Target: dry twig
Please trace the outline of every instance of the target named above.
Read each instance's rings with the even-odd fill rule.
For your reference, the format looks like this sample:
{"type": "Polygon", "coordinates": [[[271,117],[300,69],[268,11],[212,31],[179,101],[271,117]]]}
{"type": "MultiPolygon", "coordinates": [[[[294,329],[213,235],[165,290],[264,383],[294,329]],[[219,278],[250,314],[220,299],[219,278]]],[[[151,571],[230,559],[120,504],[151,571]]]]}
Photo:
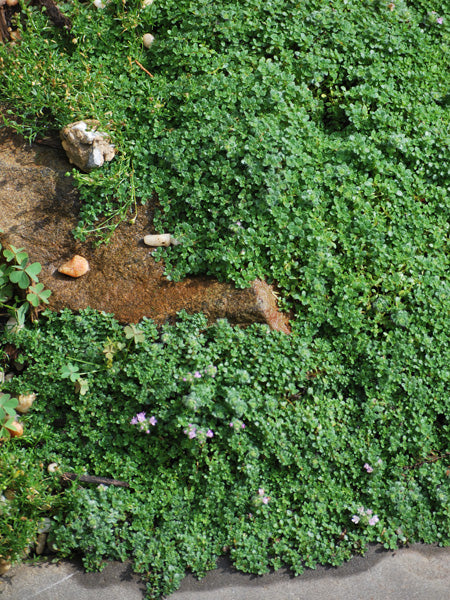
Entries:
{"type": "Polygon", "coordinates": [[[110,485],[118,487],[129,487],[129,483],[109,478],[92,476],[86,475],[78,475],[74,473],[62,473],[61,478],[65,481],[78,481],[82,483],[90,483],[100,485],[110,485]]]}

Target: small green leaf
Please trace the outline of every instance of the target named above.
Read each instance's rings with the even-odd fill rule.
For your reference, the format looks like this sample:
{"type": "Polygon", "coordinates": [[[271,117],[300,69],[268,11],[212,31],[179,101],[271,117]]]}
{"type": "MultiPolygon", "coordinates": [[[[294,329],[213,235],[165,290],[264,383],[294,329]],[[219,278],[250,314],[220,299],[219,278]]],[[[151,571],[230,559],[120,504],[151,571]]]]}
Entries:
{"type": "Polygon", "coordinates": [[[71,364],[73,363],[68,363],[68,364],[61,368],[60,372],[63,379],[69,378],[72,382],[77,382],[80,378],[79,367],[76,365],[71,364]]]}
{"type": "Polygon", "coordinates": [[[35,262],[25,268],[25,271],[30,277],[33,281],[38,282],[38,280],[37,275],[41,272],[42,268],[42,267],[39,262],[35,262]]]}
{"type": "Polygon", "coordinates": [[[12,272],[9,277],[11,282],[16,284],[22,289],[26,289],[28,288],[30,284],[30,280],[28,276],[24,271],[18,270],[12,272]]]}
{"type": "Polygon", "coordinates": [[[51,294],[51,290],[44,290],[44,284],[39,283],[34,286],[30,286],[29,291],[27,295],[27,300],[35,307],[39,306],[40,303],[48,303],[48,299],[51,294]]]}
{"type": "Polygon", "coordinates": [[[127,325],[124,329],[124,332],[127,340],[128,339],[133,339],[134,343],[136,344],[142,342],[144,342],[145,338],[145,336],[143,332],[135,325],[133,324],[129,324],[131,325],[127,325]]]}

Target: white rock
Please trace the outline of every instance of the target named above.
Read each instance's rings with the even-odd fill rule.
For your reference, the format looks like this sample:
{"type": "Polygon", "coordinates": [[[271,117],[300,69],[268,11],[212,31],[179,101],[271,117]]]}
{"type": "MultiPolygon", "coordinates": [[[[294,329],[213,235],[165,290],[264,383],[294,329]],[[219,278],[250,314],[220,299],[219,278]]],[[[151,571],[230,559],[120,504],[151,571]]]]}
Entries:
{"type": "Polygon", "coordinates": [[[17,319],[13,316],[11,316],[8,320],[6,324],[6,328],[7,330],[13,332],[11,333],[16,333],[22,329],[23,329],[24,325],[19,325],[17,319]]]}
{"type": "Polygon", "coordinates": [[[146,48],[150,48],[150,47],[154,42],[155,39],[153,35],[149,33],[145,33],[147,34],[144,34],[142,39],[144,47],[146,48]]]}
{"type": "Polygon", "coordinates": [[[31,408],[31,406],[36,398],[36,393],[30,393],[28,394],[20,394],[18,397],[18,404],[16,408],[17,412],[24,414],[31,408]]]}
{"type": "Polygon", "coordinates": [[[171,234],[158,234],[156,235],[148,235],[144,237],[144,244],[154,247],[169,246],[171,243],[171,234]]]}
{"type": "Polygon", "coordinates": [[[104,163],[113,159],[115,154],[115,148],[110,142],[109,136],[105,133],[98,130],[99,122],[95,120],[86,120],[69,124],[60,131],[60,136],[62,141],[62,145],[71,163],[74,164],[83,171],[88,172],[101,167],[104,163]]]}
{"type": "Polygon", "coordinates": [[[153,4],[154,0],[143,0],[142,5],[143,8],[150,6],[153,4]]]}

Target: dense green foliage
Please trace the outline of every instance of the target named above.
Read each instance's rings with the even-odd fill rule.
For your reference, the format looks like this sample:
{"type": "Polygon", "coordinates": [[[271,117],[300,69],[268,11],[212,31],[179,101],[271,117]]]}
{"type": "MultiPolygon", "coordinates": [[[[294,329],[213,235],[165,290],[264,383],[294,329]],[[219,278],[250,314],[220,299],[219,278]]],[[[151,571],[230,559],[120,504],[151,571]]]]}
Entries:
{"type": "Polygon", "coordinates": [[[112,318],[88,312],[47,317],[14,335],[28,364],[26,370],[5,387],[9,393],[40,392],[31,412],[24,418],[27,435],[7,448],[31,450],[38,463],[58,462],[63,469],[126,479],[131,489],[73,489],[55,510],[54,540],[63,555],[81,548],[88,568],[98,567],[103,558],[133,558],[136,569],[148,578],[151,595],[173,590],[187,567],[201,575],[223,551],[243,570],[259,573],[285,562],[297,572],[318,562],[337,564],[376,539],[389,547],[412,540],[450,544],[448,455],[450,394],[449,170],[449,97],[443,58],[449,53],[449,26],[438,2],[244,0],[159,0],[143,10],[138,2],[111,1],[103,10],[76,1],[61,6],[74,22],[70,35],[55,29],[37,7],[27,6],[21,43],[1,47],[0,100],[10,103],[9,122],[31,138],[51,124],[60,127],[77,119],[98,118],[117,146],[117,157],[98,172],[75,175],[84,202],[76,236],[108,235],[118,217],[124,219],[135,199],[144,203],[156,191],[160,207],[155,231],[170,231],[181,244],[158,252],[174,280],[188,273],[208,273],[244,286],[257,276],[277,283],[282,305],[296,311],[290,338],[257,325],[241,332],[222,322],[207,330],[202,316],[187,317],[159,332],[149,320],[125,330],[112,318]],[[142,34],[152,32],[157,40],[149,49],[143,49],[142,34]],[[147,419],[130,424],[144,410],[147,419]]]}
{"type": "Polygon", "coordinates": [[[110,132],[120,152],[111,165],[99,172],[78,176],[84,202],[78,235],[84,236],[104,213],[108,217],[130,205],[132,179],[138,199],[145,202],[155,189],[162,209],[156,227],[173,233],[184,242],[164,254],[172,278],[205,271],[243,286],[259,275],[276,281],[287,299],[300,304],[313,322],[361,321],[361,309],[378,296],[399,295],[392,282],[398,274],[415,279],[439,260],[448,232],[448,107],[449,101],[443,57],[450,52],[447,19],[440,23],[439,3],[396,2],[393,11],[385,1],[356,2],[229,0],[222,2],[175,0],[159,0],[143,10],[138,2],[111,1],[104,10],[76,2],[64,7],[74,23],[70,36],[54,30],[36,7],[27,8],[28,18],[23,44],[0,50],[3,59],[2,96],[23,117],[23,130],[31,136],[48,121],[61,126],[80,118],[98,117],[110,132]],[[153,31],[157,40],[148,51],[142,47],[142,33],[153,31]],[[348,299],[355,307],[350,315],[340,316],[348,299]],[[154,77],[139,68],[137,59],[154,77]]]}
{"type": "Polygon", "coordinates": [[[28,367],[6,387],[17,394],[39,390],[38,398],[24,420],[26,435],[21,442],[43,466],[56,461],[60,471],[111,477],[129,482],[130,488],[71,489],[55,517],[51,535],[62,556],[81,549],[87,568],[99,568],[103,560],[133,558],[135,569],[148,577],[151,596],[173,590],[188,568],[200,575],[214,566],[216,557],[226,551],[239,569],[259,574],[285,563],[297,573],[318,562],[336,565],[376,540],[394,549],[398,544],[415,541],[450,543],[448,452],[448,393],[442,388],[442,367],[430,364],[421,381],[407,360],[349,363],[344,353],[323,340],[270,332],[267,326],[253,326],[244,332],[222,321],[207,329],[204,317],[181,315],[178,323],[158,331],[152,322],[144,319],[139,328],[123,328],[111,317],[88,310],[77,316],[65,311],[59,316],[48,314],[40,323],[14,334],[28,367]],[[419,392],[408,393],[405,384],[419,392]]]}

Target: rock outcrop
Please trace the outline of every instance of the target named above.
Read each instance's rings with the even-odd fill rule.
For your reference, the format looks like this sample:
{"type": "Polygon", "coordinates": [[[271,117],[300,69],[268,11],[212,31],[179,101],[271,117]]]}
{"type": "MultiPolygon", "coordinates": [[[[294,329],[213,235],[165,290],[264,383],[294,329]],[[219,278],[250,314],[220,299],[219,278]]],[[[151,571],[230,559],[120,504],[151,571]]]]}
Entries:
{"type": "MultiPolygon", "coordinates": [[[[23,139],[6,129],[0,129],[0,226],[2,243],[25,248],[32,262],[41,262],[42,268],[39,278],[51,291],[50,308],[60,310],[66,307],[77,310],[88,307],[114,314],[120,322],[137,322],[145,315],[160,324],[174,320],[178,311],[184,309],[189,313],[204,312],[211,323],[218,318],[226,318],[233,324],[246,325],[257,322],[266,323],[274,329],[289,332],[288,317],[277,309],[276,298],[270,287],[264,281],[255,281],[249,289],[239,290],[232,285],[206,277],[189,277],[178,283],[170,282],[165,278],[163,264],[154,262],[152,250],[143,243],[144,236],[154,231],[152,226],[155,208],[152,204],[139,207],[135,224],[121,223],[108,245],[92,248],[90,243],[81,243],[73,239],[71,232],[76,225],[80,206],[80,200],[70,178],[65,175],[70,167],[62,149],[39,144],[27,145],[23,139]],[[82,255],[88,262],[91,269],[81,277],[73,278],[58,272],[58,268],[75,255],[82,255]]],[[[50,142],[58,147],[58,138],[54,137],[50,142]]]]}

